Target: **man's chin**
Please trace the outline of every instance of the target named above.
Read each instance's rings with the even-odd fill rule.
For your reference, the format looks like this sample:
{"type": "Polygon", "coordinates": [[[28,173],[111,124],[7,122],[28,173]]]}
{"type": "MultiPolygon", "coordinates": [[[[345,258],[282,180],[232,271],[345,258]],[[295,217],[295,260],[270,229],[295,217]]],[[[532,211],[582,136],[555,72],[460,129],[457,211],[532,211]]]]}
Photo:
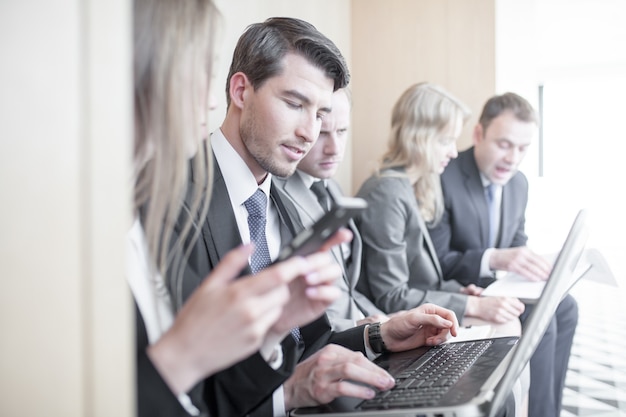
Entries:
{"type": "Polygon", "coordinates": [[[499,185],[503,186],[507,184],[511,179],[513,177],[513,173],[509,173],[509,174],[503,176],[499,176],[495,177],[493,182],[499,185]]]}
{"type": "Polygon", "coordinates": [[[314,173],[314,177],[325,180],[330,178],[334,176],[336,172],[336,169],[332,169],[330,170],[322,170],[314,173]]]}
{"type": "Polygon", "coordinates": [[[292,165],[294,166],[289,165],[291,166],[274,166],[270,167],[267,171],[271,173],[273,175],[278,177],[282,177],[284,178],[292,176],[295,172],[297,167],[297,165],[292,165]]]}

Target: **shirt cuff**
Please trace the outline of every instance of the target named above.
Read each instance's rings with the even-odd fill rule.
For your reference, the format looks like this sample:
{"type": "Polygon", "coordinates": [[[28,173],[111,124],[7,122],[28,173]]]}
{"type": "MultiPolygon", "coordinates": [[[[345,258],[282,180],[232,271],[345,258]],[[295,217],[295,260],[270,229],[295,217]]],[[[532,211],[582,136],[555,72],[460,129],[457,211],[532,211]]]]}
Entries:
{"type": "Polygon", "coordinates": [[[368,337],[367,337],[369,325],[368,325],[364,327],[363,336],[364,343],[366,355],[368,359],[372,361],[377,358],[381,354],[376,353],[370,348],[369,343],[368,337]]]}
{"type": "Polygon", "coordinates": [[[181,405],[189,415],[194,416],[198,416],[200,415],[200,411],[192,402],[190,398],[187,394],[183,393],[179,395],[178,395],[177,399],[181,405]]]}
{"type": "Polygon", "coordinates": [[[485,250],[481,259],[480,270],[480,277],[493,277],[493,271],[489,267],[490,257],[495,248],[489,248],[485,250]]]}
{"type": "Polygon", "coordinates": [[[283,354],[282,347],[279,343],[272,348],[262,347],[260,353],[263,358],[268,364],[272,369],[277,370],[281,366],[283,362],[283,354]]]}
{"type": "Polygon", "coordinates": [[[282,385],[277,389],[275,390],[272,396],[273,406],[273,417],[286,417],[287,415],[285,407],[284,394],[283,387],[282,385]]]}

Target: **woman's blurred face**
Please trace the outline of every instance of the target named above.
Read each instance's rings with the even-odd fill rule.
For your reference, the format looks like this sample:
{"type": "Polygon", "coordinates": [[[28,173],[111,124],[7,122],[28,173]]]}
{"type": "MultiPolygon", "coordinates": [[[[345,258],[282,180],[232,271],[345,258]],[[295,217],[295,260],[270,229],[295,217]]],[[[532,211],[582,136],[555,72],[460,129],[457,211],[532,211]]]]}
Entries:
{"type": "Polygon", "coordinates": [[[199,137],[189,138],[187,146],[188,151],[187,153],[190,158],[194,156],[197,152],[199,143],[207,139],[209,135],[208,128],[208,118],[210,111],[215,110],[218,104],[216,96],[212,94],[215,77],[205,72],[199,76],[198,88],[196,93],[199,95],[197,103],[199,103],[197,121],[199,125],[197,130],[199,137]]]}
{"type": "Polygon", "coordinates": [[[216,90],[212,87],[214,87],[216,76],[213,74],[209,76],[203,93],[204,95],[200,102],[201,106],[200,111],[200,117],[199,119],[201,127],[201,140],[205,140],[209,137],[208,126],[208,117],[210,112],[218,108],[218,101],[216,95],[212,92],[216,90]]]}
{"type": "Polygon", "coordinates": [[[456,143],[461,133],[463,124],[462,118],[459,114],[454,121],[453,119],[449,124],[448,127],[443,130],[437,138],[434,147],[434,156],[433,160],[435,171],[439,174],[443,173],[450,160],[456,158],[458,155],[456,143]]]}

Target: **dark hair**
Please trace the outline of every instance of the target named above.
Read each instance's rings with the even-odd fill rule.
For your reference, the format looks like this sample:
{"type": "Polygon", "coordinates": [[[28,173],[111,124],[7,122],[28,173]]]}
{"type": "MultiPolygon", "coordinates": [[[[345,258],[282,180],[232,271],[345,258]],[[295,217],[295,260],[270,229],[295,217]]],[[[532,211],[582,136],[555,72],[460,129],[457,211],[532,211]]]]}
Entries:
{"type": "Polygon", "coordinates": [[[525,122],[533,122],[538,125],[539,119],[537,114],[531,104],[524,98],[512,92],[508,92],[501,95],[494,96],[487,101],[483,108],[479,121],[479,122],[485,131],[491,122],[491,121],[497,117],[505,111],[511,111],[515,116],[518,119],[525,122]]]}
{"type": "Polygon", "coordinates": [[[241,72],[247,76],[255,90],[261,87],[264,81],[279,74],[282,70],[282,59],[289,53],[294,53],[300,55],[325,72],[328,76],[334,80],[334,90],[347,86],[350,79],[349,71],[344,58],[334,43],[309,23],[296,18],[274,17],[259,23],[249,25],[239,39],[234,51],[226,85],[226,92],[227,104],[230,105],[230,80],[233,74],[241,72]]]}

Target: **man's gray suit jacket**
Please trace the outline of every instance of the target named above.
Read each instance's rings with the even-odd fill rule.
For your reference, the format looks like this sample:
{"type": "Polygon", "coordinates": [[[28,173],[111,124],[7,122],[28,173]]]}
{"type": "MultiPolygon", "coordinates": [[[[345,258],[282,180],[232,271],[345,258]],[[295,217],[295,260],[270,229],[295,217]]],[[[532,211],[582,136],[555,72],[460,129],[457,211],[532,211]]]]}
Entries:
{"type": "MultiPolygon", "coordinates": [[[[359,279],[362,251],[362,244],[360,235],[352,219],[347,226],[352,232],[354,236],[351,245],[351,261],[346,268],[341,249],[338,245],[332,249],[332,254],[343,269],[343,280],[336,282],[342,293],[341,297],[326,310],[334,330],[338,331],[354,327],[355,321],[363,316],[378,314],[384,314],[366,297],[355,288],[359,279]]],[[[297,210],[297,214],[304,227],[311,227],[317,220],[323,216],[324,212],[315,195],[305,184],[298,173],[286,178],[272,178],[279,189],[283,190],[297,210]]],[[[327,183],[327,188],[333,200],[344,194],[337,182],[330,179],[327,183]]]]}

